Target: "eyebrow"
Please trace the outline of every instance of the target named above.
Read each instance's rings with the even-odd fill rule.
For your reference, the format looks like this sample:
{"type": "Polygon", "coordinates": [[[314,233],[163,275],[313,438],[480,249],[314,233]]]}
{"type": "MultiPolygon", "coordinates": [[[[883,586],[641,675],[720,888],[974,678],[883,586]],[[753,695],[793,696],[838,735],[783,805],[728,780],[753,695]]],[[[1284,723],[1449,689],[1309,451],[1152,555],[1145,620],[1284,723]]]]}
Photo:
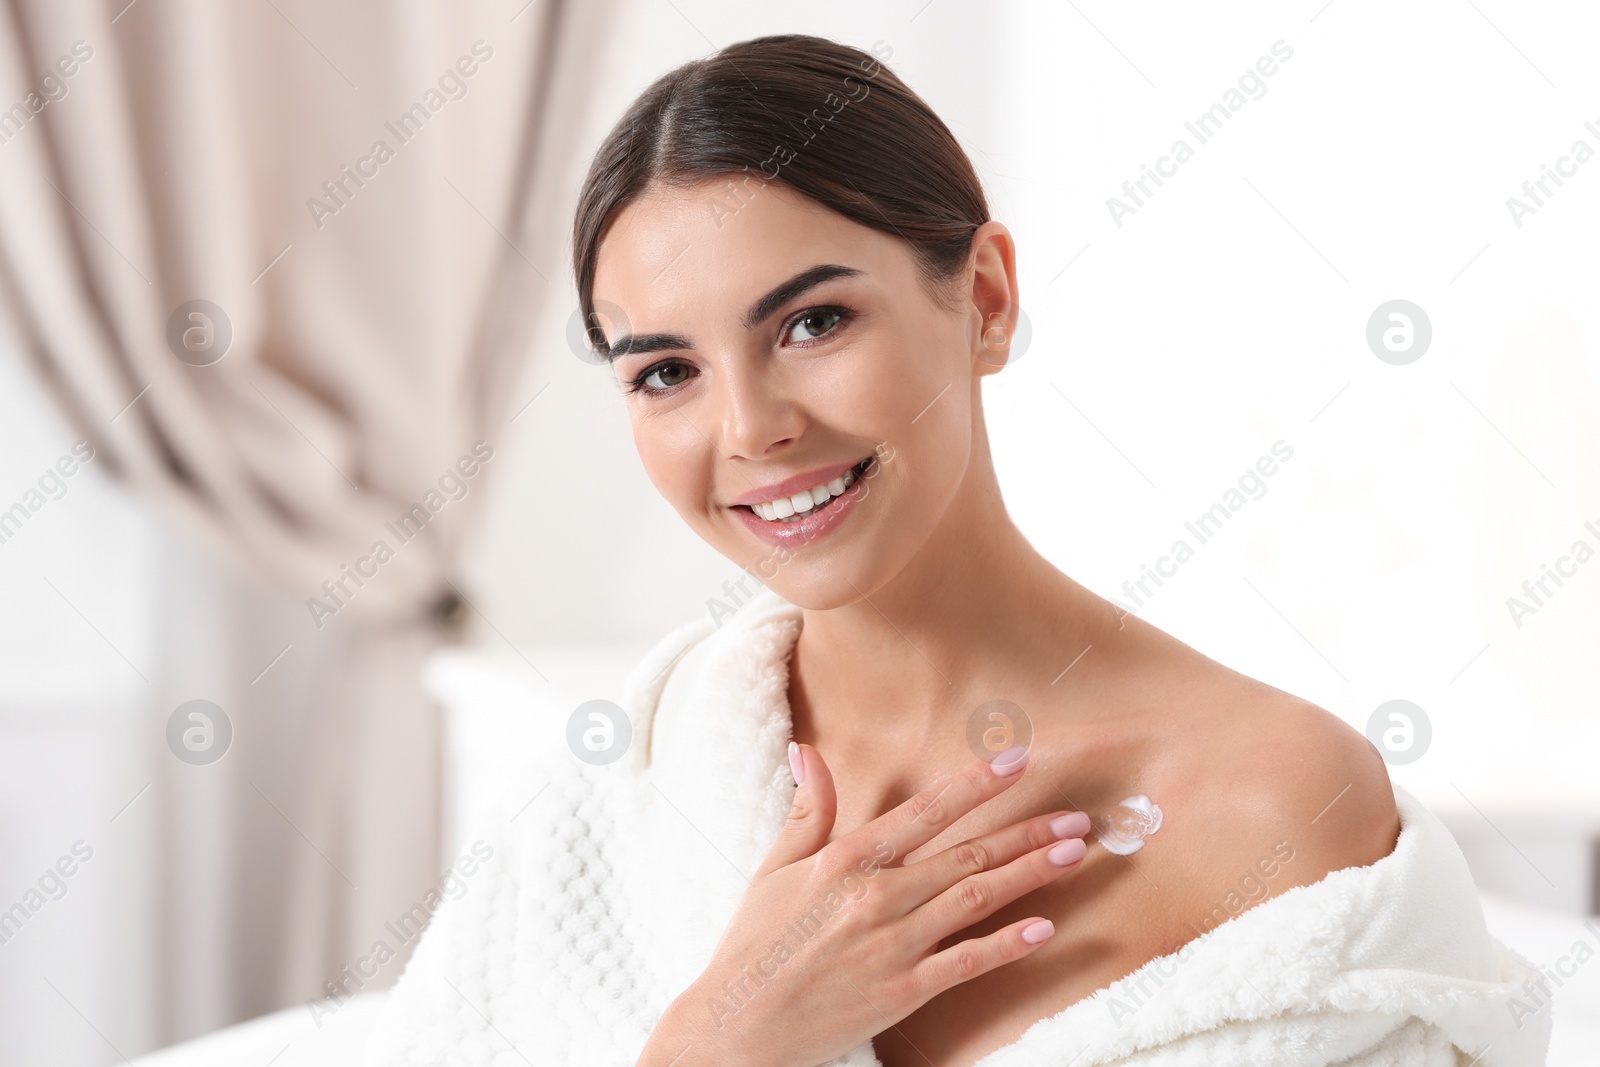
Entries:
{"type": "MultiPolygon", "coordinates": [[[[791,300],[818,285],[835,278],[859,276],[862,272],[855,268],[839,264],[820,264],[802,271],[775,287],[753,303],[742,318],[742,323],[746,329],[752,329],[791,300]]],[[[628,354],[641,354],[659,351],[692,349],[693,345],[682,334],[656,333],[641,335],[624,335],[606,350],[605,357],[609,363],[628,354]]]]}

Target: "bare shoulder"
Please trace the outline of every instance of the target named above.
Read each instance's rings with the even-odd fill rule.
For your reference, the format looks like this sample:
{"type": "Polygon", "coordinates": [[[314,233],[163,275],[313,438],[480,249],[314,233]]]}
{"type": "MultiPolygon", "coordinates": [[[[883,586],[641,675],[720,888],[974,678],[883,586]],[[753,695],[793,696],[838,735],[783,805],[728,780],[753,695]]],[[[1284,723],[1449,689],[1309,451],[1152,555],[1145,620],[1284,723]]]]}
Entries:
{"type": "Polygon", "coordinates": [[[1400,827],[1386,764],[1367,738],[1324,708],[1218,666],[1210,683],[1196,687],[1202,694],[1195,735],[1204,740],[1196,747],[1204,759],[1183,758],[1174,777],[1174,799],[1186,798],[1191,805],[1191,828],[1171,843],[1187,874],[1178,899],[1201,931],[1210,929],[1251,906],[1295,886],[1314,884],[1334,870],[1372,865],[1392,852],[1400,827]]]}

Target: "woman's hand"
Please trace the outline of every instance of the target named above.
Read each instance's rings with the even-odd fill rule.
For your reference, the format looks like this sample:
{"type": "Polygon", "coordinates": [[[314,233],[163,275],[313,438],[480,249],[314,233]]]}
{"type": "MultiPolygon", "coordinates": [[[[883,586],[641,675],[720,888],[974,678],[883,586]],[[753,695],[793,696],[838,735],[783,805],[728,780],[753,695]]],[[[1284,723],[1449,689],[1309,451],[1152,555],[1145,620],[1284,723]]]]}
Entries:
{"type": "Polygon", "coordinates": [[[975,760],[940,787],[927,789],[850,834],[829,843],[837,808],[831,774],[814,748],[790,746],[798,787],[788,822],[752,881],[700,978],[670,1006],[646,1045],[638,1067],[696,1067],[708,1064],[814,1067],[849,1050],[909,1015],[940,992],[1029,954],[1054,933],[1052,924],[1036,916],[934,952],[939,942],[1074,868],[1084,854],[1089,818],[1080,812],[1060,812],[1028,819],[952,846],[906,866],[898,861],[1021,778],[1027,752],[1015,748],[990,761],[975,760]]]}

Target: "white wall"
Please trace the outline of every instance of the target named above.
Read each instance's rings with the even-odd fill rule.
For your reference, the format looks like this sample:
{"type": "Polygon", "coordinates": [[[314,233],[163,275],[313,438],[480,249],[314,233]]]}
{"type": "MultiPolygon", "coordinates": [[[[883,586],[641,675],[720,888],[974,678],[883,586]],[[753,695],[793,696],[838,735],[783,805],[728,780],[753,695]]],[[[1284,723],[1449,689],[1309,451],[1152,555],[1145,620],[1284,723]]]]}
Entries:
{"type": "MultiPolygon", "coordinates": [[[[1580,46],[1600,29],[1594,10],[1547,4],[1492,12],[1493,27],[1470,6],[1428,3],[1387,8],[1320,4],[1168,8],[1156,23],[1109,6],[1089,13],[1100,33],[1070,8],[1038,4],[1008,6],[1006,95],[1017,101],[981,149],[997,213],[1017,230],[1035,346],[989,393],[1003,486],[1019,522],[1063,569],[1108,596],[1142,572],[1277,439],[1295,455],[1141,610],[1141,615],[1232,666],[1317,702],[1363,730],[1378,704],[1399,697],[1417,703],[1432,722],[1433,742],[1416,762],[1391,768],[1395,779],[1472,825],[1539,848],[1532,831],[1483,821],[1562,812],[1600,831],[1600,791],[1593,782],[1600,662],[1600,561],[1583,566],[1536,614],[1514,621],[1506,601],[1581,538],[1600,551],[1600,312],[1593,238],[1600,230],[1600,161],[1583,167],[1519,229],[1505,203],[1580,138],[1600,150],[1593,67],[1580,46]],[[1367,348],[1364,328],[1375,307],[1397,297],[1420,304],[1432,320],[1432,345],[1414,364],[1391,366],[1367,348]],[[1185,129],[1281,39],[1294,52],[1205,144],[1185,129]],[[1106,202],[1182,137],[1196,152],[1119,228],[1106,202]]],[[[1587,904],[1590,885],[1535,859],[1520,868],[1549,904],[1587,904]]]]}
{"type": "MultiPolygon", "coordinates": [[[[152,620],[160,533],[139,508],[108,483],[102,465],[91,461],[63,480],[64,492],[47,483],[43,504],[0,547],[0,680],[0,913],[22,902],[32,916],[0,945],[0,1014],[6,1063],[98,1063],[111,1051],[82,1020],[87,1017],[135,1051],[152,1040],[146,974],[157,963],[153,932],[146,922],[156,841],[141,727],[157,646],[152,620]],[[46,875],[72,870],[58,883],[46,875]]],[[[0,455],[0,510],[22,501],[76,440],[12,350],[0,347],[0,422],[6,433],[0,455]]]]}

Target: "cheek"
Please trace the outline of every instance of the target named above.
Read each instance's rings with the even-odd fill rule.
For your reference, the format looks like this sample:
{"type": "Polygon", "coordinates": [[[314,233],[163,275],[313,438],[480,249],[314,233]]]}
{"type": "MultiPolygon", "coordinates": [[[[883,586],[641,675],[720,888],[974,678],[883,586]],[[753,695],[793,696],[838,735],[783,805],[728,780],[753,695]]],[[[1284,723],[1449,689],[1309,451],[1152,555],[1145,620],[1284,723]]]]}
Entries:
{"type": "Polygon", "coordinates": [[[660,414],[629,408],[635,446],[647,476],[661,497],[689,521],[704,510],[709,481],[707,459],[710,453],[704,439],[695,433],[686,420],[668,413],[660,414]]]}
{"type": "Polygon", "coordinates": [[[937,524],[956,500],[965,476],[971,452],[973,428],[973,382],[963,349],[948,335],[928,341],[905,368],[898,390],[902,411],[895,425],[897,436],[889,439],[896,452],[884,466],[884,479],[891,478],[908,528],[926,530],[937,524]]]}
{"type": "Polygon", "coordinates": [[[794,384],[812,413],[842,431],[868,437],[894,445],[913,436],[932,413],[929,403],[946,404],[957,383],[949,336],[932,330],[880,330],[836,358],[813,364],[799,363],[794,384]]]}
{"type": "Polygon", "coordinates": [[[921,335],[903,335],[870,352],[863,351],[819,388],[814,410],[826,411],[833,427],[879,444],[879,468],[867,483],[869,493],[877,498],[869,513],[872,521],[885,523],[881,535],[913,552],[958,503],[972,447],[972,380],[957,338],[930,330],[921,335]]]}
{"type": "Polygon", "coordinates": [[[875,428],[876,437],[898,451],[923,475],[925,466],[948,466],[952,458],[965,456],[971,433],[970,389],[971,373],[958,336],[951,329],[935,329],[932,323],[920,331],[907,330],[872,358],[862,361],[861,379],[842,392],[869,414],[864,423],[875,428]]]}
{"type": "Polygon", "coordinates": [[[900,499],[900,509],[909,529],[926,531],[937,525],[951,507],[959,505],[959,491],[964,481],[970,456],[972,433],[969,382],[955,382],[909,427],[902,441],[893,443],[897,451],[884,467],[884,478],[893,475],[893,485],[900,499]]]}

